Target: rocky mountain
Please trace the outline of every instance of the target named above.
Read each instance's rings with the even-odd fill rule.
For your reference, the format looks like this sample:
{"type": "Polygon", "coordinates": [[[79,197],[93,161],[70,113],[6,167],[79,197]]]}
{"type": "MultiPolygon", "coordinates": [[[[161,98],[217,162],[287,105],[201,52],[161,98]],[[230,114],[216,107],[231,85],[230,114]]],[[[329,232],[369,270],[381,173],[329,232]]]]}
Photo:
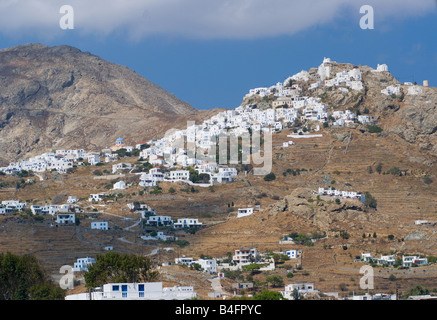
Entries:
{"type": "Polygon", "coordinates": [[[91,54],[69,46],[51,47],[39,44],[27,44],[12,48],[0,50],[0,148],[2,152],[0,160],[3,164],[26,157],[59,148],[80,148],[97,151],[108,145],[112,145],[116,138],[123,137],[127,143],[135,143],[160,136],[171,128],[186,123],[186,119],[195,120],[202,117],[202,113],[126,67],[111,63],[91,54]]]}

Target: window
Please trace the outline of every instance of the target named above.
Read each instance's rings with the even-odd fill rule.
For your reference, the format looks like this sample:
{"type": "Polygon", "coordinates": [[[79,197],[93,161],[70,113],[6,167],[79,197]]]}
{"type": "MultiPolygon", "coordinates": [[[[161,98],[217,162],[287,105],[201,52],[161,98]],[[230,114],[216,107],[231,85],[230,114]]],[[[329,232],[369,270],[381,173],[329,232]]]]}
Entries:
{"type": "Polygon", "coordinates": [[[127,285],[122,285],[122,290],[123,292],[127,292],[127,285]]]}
{"type": "Polygon", "coordinates": [[[138,287],[139,292],[140,291],[144,291],[144,284],[139,284],[138,287]]]}
{"type": "Polygon", "coordinates": [[[139,292],[139,297],[144,297],[144,292],[139,292]]]}
{"type": "Polygon", "coordinates": [[[117,285],[113,285],[112,287],[112,291],[119,291],[119,286],[117,285]]]}

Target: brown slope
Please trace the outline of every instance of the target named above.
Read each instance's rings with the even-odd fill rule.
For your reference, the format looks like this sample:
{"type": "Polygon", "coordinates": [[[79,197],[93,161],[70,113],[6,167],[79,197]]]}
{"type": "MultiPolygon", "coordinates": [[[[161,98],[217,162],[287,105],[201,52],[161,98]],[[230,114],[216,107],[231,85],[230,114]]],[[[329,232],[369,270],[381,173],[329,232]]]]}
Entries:
{"type": "Polygon", "coordinates": [[[34,154],[57,148],[67,148],[72,147],[90,149],[101,148],[111,144],[118,137],[132,138],[132,143],[156,137],[170,128],[167,124],[171,122],[178,122],[179,117],[195,115],[197,110],[126,67],[113,64],[93,55],[68,46],[49,47],[39,44],[29,44],[7,49],[0,50],[0,147],[3,152],[1,157],[4,162],[20,159],[29,153],[34,154]]]}

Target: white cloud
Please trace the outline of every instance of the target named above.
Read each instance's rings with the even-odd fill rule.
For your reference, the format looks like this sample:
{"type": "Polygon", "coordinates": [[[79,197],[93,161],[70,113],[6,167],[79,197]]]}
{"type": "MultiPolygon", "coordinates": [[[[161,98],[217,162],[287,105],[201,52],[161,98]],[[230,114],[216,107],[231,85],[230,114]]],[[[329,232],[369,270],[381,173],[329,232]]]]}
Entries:
{"type": "Polygon", "coordinates": [[[0,0],[0,32],[10,36],[24,35],[57,36],[64,32],[59,27],[59,20],[63,14],[58,13],[61,6],[67,4],[74,8],[75,32],[107,36],[117,32],[131,39],[141,39],[150,35],[165,35],[212,39],[223,38],[233,38],[237,39],[256,38],[293,34],[317,25],[326,25],[338,18],[350,17],[351,25],[355,19],[358,26],[360,16],[359,9],[364,4],[373,5],[375,13],[375,20],[382,19],[388,20],[397,17],[404,18],[413,15],[422,15],[436,10],[436,0],[367,0],[363,2],[351,0],[201,0],[94,0],[90,1],[76,0],[0,0]]]}

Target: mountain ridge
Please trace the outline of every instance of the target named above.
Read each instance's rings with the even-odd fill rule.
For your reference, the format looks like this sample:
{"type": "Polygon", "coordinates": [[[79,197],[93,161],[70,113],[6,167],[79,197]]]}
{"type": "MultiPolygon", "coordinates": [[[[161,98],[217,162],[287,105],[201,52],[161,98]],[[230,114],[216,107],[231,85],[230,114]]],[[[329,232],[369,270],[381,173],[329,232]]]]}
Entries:
{"type": "Polygon", "coordinates": [[[59,46],[51,47],[40,44],[26,44],[20,46],[0,50],[0,146],[3,151],[0,160],[4,163],[17,160],[29,154],[44,152],[53,148],[102,148],[111,143],[120,136],[142,141],[161,135],[174,126],[174,122],[189,116],[195,116],[199,111],[130,69],[104,60],[99,57],[70,46],[59,46]]]}

